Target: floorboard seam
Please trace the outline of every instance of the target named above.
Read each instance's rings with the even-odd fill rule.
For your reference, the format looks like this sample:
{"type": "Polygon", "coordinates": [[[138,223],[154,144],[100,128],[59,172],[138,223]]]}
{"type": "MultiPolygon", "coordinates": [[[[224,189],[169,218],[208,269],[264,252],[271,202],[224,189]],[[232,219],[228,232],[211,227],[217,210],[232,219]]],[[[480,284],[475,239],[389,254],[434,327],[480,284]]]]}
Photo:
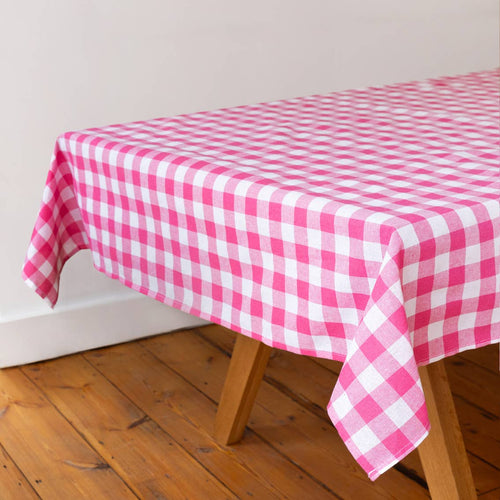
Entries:
{"type": "Polygon", "coordinates": [[[0,448],[5,454],[8,458],[15,466],[21,475],[25,480],[35,494],[38,498],[43,499],[40,495],[36,490],[34,486],[29,480],[22,469],[19,466],[8,452],[4,445],[0,442],[0,448]]]}
{"type": "Polygon", "coordinates": [[[85,353],[83,356],[86,362],[102,376],[125,398],[134,406],[147,416],[147,419],[155,423],[162,432],[170,439],[177,443],[182,449],[186,453],[200,466],[211,476],[219,483],[225,488],[229,491],[237,498],[237,494],[233,491],[225,484],[213,473],[191,453],[185,448],[180,441],[179,441],[166,430],[161,426],[159,422],[140,407],[122,391],[120,387],[118,386],[112,381],[96,366],[92,362],[92,361],[86,358],[85,353]]]}
{"type": "MultiPolygon", "coordinates": [[[[320,480],[312,475],[292,460],[280,450],[273,446],[256,431],[247,426],[245,430],[254,434],[288,462],[292,464],[296,467],[303,473],[339,500],[345,500],[333,491],[320,480]]],[[[156,356],[154,352],[150,350],[147,346],[142,346],[161,363],[173,371],[187,383],[207,398],[216,405],[219,403],[199,389],[175,369],[156,356]]],[[[224,354],[227,356],[227,352],[221,349],[218,349],[224,354]]],[[[192,329],[193,333],[197,334],[196,329],[192,329]]]]}
{"type": "MultiPolygon", "coordinates": [[[[83,440],[97,455],[100,459],[103,464],[107,464],[110,468],[118,477],[122,482],[131,492],[134,496],[140,500],[140,497],[133,489],[124,479],[113,467],[101,454],[87,439],[84,435],[59,408],[39,385],[22,369],[22,372],[27,379],[31,382],[50,404],[68,423],[83,440]]],[[[82,354],[79,354],[83,359],[85,359],[82,354]]]]}

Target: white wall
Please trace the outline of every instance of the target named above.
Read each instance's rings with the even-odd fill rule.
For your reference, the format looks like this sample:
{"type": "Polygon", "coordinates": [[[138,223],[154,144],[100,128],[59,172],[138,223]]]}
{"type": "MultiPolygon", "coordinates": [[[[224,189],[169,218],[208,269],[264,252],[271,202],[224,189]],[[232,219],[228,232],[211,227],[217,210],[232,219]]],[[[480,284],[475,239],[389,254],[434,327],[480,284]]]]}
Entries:
{"type": "Polygon", "coordinates": [[[12,351],[28,349],[30,336],[43,336],[44,349],[34,345],[25,360],[50,355],[50,345],[66,335],[88,335],[82,322],[70,320],[85,312],[98,318],[89,346],[114,340],[164,330],[197,321],[141,298],[94,271],[86,251],[73,258],[64,271],[59,308],[53,312],[20,280],[20,270],[37,211],[54,141],[59,133],[73,129],[342,89],[486,69],[498,65],[499,0],[230,0],[20,0],[16,2],[0,2],[0,133],[1,141],[0,190],[0,353],[0,363],[21,362],[24,357],[9,357],[12,351]],[[142,327],[140,321],[117,322],[113,318],[130,310],[130,303],[141,304],[145,315],[155,315],[156,324],[142,327]]]}

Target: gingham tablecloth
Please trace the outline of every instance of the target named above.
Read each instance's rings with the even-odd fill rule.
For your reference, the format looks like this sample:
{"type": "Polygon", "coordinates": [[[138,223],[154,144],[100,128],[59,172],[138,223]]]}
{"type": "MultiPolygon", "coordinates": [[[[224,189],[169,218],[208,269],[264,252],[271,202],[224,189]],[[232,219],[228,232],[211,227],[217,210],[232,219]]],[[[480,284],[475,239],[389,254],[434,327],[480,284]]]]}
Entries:
{"type": "Polygon", "coordinates": [[[429,424],[417,367],[465,350],[500,341],[500,209],[499,70],[454,77],[336,93],[70,132],[59,137],[23,272],[25,281],[52,305],[57,302],[59,278],[64,262],[80,249],[91,248],[95,268],[148,296],[282,349],[345,362],[328,407],[330,417],[354,457],[373,480],[411,451],[427,436],[429,424]]]}

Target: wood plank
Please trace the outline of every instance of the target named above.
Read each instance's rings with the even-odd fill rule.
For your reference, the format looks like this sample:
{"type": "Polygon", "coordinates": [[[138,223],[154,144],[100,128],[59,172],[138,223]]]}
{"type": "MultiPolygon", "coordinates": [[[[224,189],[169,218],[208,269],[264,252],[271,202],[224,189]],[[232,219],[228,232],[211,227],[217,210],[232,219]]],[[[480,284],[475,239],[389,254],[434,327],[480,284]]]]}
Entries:
{"type": "Polygon", "coordinates": [[[436,499],[443,499],[454,498],[466,500],[473,500],[477,497],[464,443],[445,369],[444,361],[440,361],[421,368],[419,370],[426,401],[427,409],[431,428],[428,436],[418,448],[419,454],[425,473],[432,498],[436,499]]]}
{"type": "Polygon", "coordinates": [[[39,386],[50,400],[82,434],[85,438],[112,466],[140,498],[159,498],[166,497],[170,499],[201,498],[234,498],[233,494],[181,447],[146,414],[131,402],[80,355],[75,355],[23,368],[24,372],[39,386]]]}
{"type": "Polygon", "coordinates": [[[312,360],[317,364],[318,364],[326,369],[330,370],[330,371],[338,376],[342,367],[342,363],[334,360],[330,360],[322,358],[309,358],[312,360]]]}
{"type": "Polygon", "coordinates": [[[2,500],[28,500],[40,498],[17,466],[12,460],[4,448],[0,444],[0,474],[1,496],[2,500]]]}
{"type": "Polygon", "coordinates": [[[500,372],[494,372],[483,368],[461,356],[452,356],[445,360],[446,369],[452,390],[454,396],[460,397],[479,409],[484,410],[496,416],[500,416],[500,399],[498,396],[498,389],[500,386],[500,372]]]}
{"type": "Polygon", "coordinates": [[[465,351],[457,355],[459,357],[476,364],[483,369],[488,370],[497,375],[500,367],[499,362],[499,354],[500,344],[495,344],[489,345],[476,349],[465,351]]]}
{"type": "MultiPolygon", "coordinates": [[[[428,498],[428,493],[420,486],[394,470],[390,470],[373,484],[355,462],[332,426],[326,424],[315,415],[301,407],[274,387],[264,381],[258,394],[256,403],[250,418],[249,426],[270,444],[341,497],[350,498],[394,498],[394,491],[398,491],[399,497],[407,499],[428,498]]],[[[229,362],[228,356],[199,337],[190,332],[182,332],[141,341],[150,351],[214,400],[218,399],[225,377],[229,362]]]]}
{"type": "MultiPolygon", "coordinates": [[[[497,391],[500,386],[500,375],[498,371],[490,370],[488,366],[488,357],[490,365],[494,368],[491,357],[492,353],[497,363],[498,345],[493,345],[466,352],[446,359],[445,364],[454,400],[466,447],[469,451],[496,469],[496,487],[500,486],[500,398],[497,391]],[[471,361],[471,358],[485,362],[485,366],[480,366],[476,363],[471,361]],[[478,351],[482,351],[481,357],[476,357],[478,351]]],[[[470,458],[471,466],[474,466],[475,460],[470,458]]],[[[474,475],[478,489],[478,479],[474,475]]],[[[476,471],[473,467],[473,476],[476,471]]]]}
{"type": "MultiPolygon", "coordinates": [[[[317,358],[311,358],[279,350],[273,350],[264,379],[276,387],[286,391],[296,401],[331,425],[330,421],[325,409],[336,381],[341,364],[335,361],[317,358]]],[[[497,442],[500,429],[488,414],[478,414],[478,410],[465,402],[458,400],[457,405],[466,443],[472,442],[471,447],[476,451],[494,459],[500,446],[489,446],[488,441],[497,442]]],[[[500,474],[498,468],[485,461],[479,456],[468,454],[477,490],[481,493],[500,487],[500,474]]],[[[196,330],[206,339],[229,354],[236,337],[235,333],[216,325],[210,325],[196,330]]],[[[425,475],[417,452],[412,452],[396,467],[421,483],[425,483],[425,475]]],[[[484,387],[467,386],[476,393],[481,394],[483,407],[490,396],[496,401],[489,406],[494,406],[499,398],[493,395],[495,388],[494,374],[488,374],[490,378],[486,378],[482,377],[484,387]]],[[[455,367],[462,370],[460,376],[454,376],[453,388],[465,383],[471,364],[466,367],[455,367]]],[[[472,364],[472,369],[477,370],[476,366],[472,364]]],[[[463,389],[458,388],[458,394],[463,389]]],[[[477,376],[474,370],[473,376],[477,376]]]]}
{"type": "Polygon", "coordinates": [[[213,424],[216,413],[216,404],[145,349],[140,349],[136,343],[116,346],[103,350],[85,353],[85,357],[128,396],[133,402],[149,415],[212,472],[240,498],[250,497],[264,500],[270,498],[306,498],[325,499],[333,497],[329,492],[259,438],[255,433],[249,432],[237,447],[231,448],[221,446],[212,436],[213,424]]]}
{"type": "Polygon", "coordinates": [[[500,488],[499,488],[487,492],[479,497],[480,500],[499,500],[500,498],[500,488]]]}
{"type": "MultiPolygon", "coordinates": [[[[132,387],[126,394],[144,414],[150,417],[168,432],[174,433],[175,440],[199,462],[240,498],[326,498],[357,498],[413,498],[406,488],[393,481],[385,482],[388,472],[373,484],[368,481],[366,491],[356,483],[351,487],[353,471],[346,467],[322,487],[322,483],[332,468],[332,459],[322,468],[304,467],[308,454],[312,461],[325,458],[325,448],[332,452],[330,436],[322,437],[326,430],[317,429],[323,424],[327,430],[332,428],[324,408],[334,384],[340,363],[273,350],[264,385],[271,385],[283,398],[296,404],[280,408],[280,398],[267,408],[268,390],[258,396],[257,411],[251,418],[251,426],[259,432],[259,426],[266,429],[260,435],[248,428],[242,442],[233,447],[218,446],[212,434],[217,395],[211,399],[200,391],[210,392],[215,381],[210,377],[200,376],[198,390],[137,343],[127,345],[141,361],[139,373],[135,376],[136,363],[126,355],[114,356],[110,368],[117,377],[111,381],[122,392],[129,383],[132,387]],[[317,426],[309,420],[311,412],[317,419],[317,426]],[[382,484],[384,491],[367,489],[382,484]],[[293,427],[288,434],[278,427],[293,427]],[[151,369],[152,361],[159,369],[151,369]],[[311,365],[316,367],[309,376],[311,365]],[[317,450],[319,440],[323,449],[317,450]],[[334,486],[342,482],[340,490],[334,486]],[[120,371],[129,371],[122,377],[120,371]],[[267,421],[262,414],[267,411],[267,421]]],[[[461,416],[462,424],[468,422],[463,436],[472,438],[475,451],[485,450],[489,460],[495,459],[498,448],[498,369],[498,347],[493,345],[487,358],[494,370],[469,361],[468,356],[476,351],[466,352],[446,360],[458,412],[461,406],[466,409],[466,419],[461,416]]],[[[488,500],[500,500],[500,470],[474,454],[470,454],[471,467],[481,498],[488,500]]],[[[4,451],[6,469],[0,468],[0,499],[11,500],[6,492],[12,483],[12,472],[19,474],[29,487],[30,481],[24,477],[22,468],[4,451]]],[[[204,328],[200,330],[224,358],[231,350],[235,335],[225,332],[217,339],[207,335],[204,328]]],[[[402,462],[406,469],[415,469],[415,476],[419,482],[423,474],[417,453],[412,453],[402,462]]],[[[209,371],[214,363],[224,379],[224,371],[219,369],[220,361],[206,351],[203,370],[209,371]]],[[[118,450],[124,462],[130,447],[126,439],[121,439],[122,446],[118,450]]],[[[81,493],[76,479],[72,498],[89,498],[89,494],[81,493]]],[[[29,426],[38,418],[34,412],[18,425],[29,426]]],[[[149,485],[152,493],[149,497],[161,497],[154,480],[149,485]]],[[[52,462],[39,463],[39,470],[52,469],[52,462]]],[[[168,461],[169,457],[156,445],[155,453],[168,461]]],[[[97,498],[116,498],[116,492],[110,491],[109,497],[98,494],[97,498]]],[[[336,460],[350,460],[350,454],[342,458],[340,448],[336,460]]],[[[40,498],[34,488],[27,498],[40,498]]],[[[24,498],[14,489],[10,498],[24,498]]],[[[32,482],[36,490],[46,480],[42,477],[42,483],[32,482]]],[[[0,431],[6,420],[0,416],[0,431]]],[[[97,456],[106,467],[106,462],[98,452],[97,456]]],[[[31,381],[24,377],[24,383],[32,387],[31,381]]],[[[352,469],[358,474],[357,466],[351,462],[352,469]]],[[[98,360],[101,350],[93,353],[98,360]]],[[[59,498],[52,494],[43,498],[59,498]]],[[[191,362],[187,355],[184,364],[191,362]]],[[[2,447],[0,443],[0,461],[2,457],[2,447]]]]}
{"type": "Polygon", "coordinates": [[[488,412],[480,410],[461,398],[455,398],[455,405],[467,449],[493,466],[500,467],[500,418],[488,412]]]}
{"type": "Polygon", "coordinates": [[[0,442],[36,491],[42,498],[63,500],[96,498],[103,499],[128,499],[136,497],[109,466],[80,436],[18,368],[0,370],[0,442]]]}
{"type": "Polygon", "coordinates": [[[221,443],[225,445],[234,444],[240,440],[244,431],[271,352],[271,348],[261,342],[239,334],[235,345],[225,383],[221,395],[214,428],[214,436],[221,443]]]}
{"type": "MultiPolygon", "coordinates": [[[[500,419],[500,398],[498,392],[500,385],[500,372],[494,372],[483,368],[474,363],[470,362],[464,357],[455,355],[445,360],[446,369],[452,390],[454,396],[463,400],[475,407],[479,412],[484,411],[500,419]]],[[[500,421],[498,426],[500,429],[500,421]]]]}

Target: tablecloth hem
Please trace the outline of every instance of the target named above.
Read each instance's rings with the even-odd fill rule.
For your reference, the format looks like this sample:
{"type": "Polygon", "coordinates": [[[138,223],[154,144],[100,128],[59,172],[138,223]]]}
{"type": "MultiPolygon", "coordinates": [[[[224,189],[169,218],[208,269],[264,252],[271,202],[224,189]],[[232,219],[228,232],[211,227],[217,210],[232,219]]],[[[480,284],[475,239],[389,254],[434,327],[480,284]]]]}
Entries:
{"type": "Polygon", "coordinates": [[[382,467],[374,469],[368,472],[368,476],[371,481],[374,481],[381,475],[398,463],[418,447],[429,434],[430,429],[430,425],[428,425],[424,434],[416,442],[409,446],[403,448],[398,455],[398,457],[382,467]]]}
{"type": "Polygon", "coordinates": [[[495,338],[483,341],[473,345],[467,346],[462,346],[455,351],[444,354],[437,357],[428,359],[422,362],[417,362],[418,367],[426,366],[452,356],[465,352],[469,350],[476,349],[490,345],[500,344],[500,336],[499,338],[495,338]]]}
{"type": "Polygon", "coordinates": [[[330,354],[326,355],[318,355],[317,351],[305,349],[296,348],[287,344],[286,346],[278,342],[274,342],[270,339],[256,334],[248,330],[242,329],[235,325],[227,321],[222,321],[218,318],[190,306],[186,306],[184,303],[166,296],[160,295],[153,292],[144,287],[138,286],[132,282],[110,272],[104,268],[97,265],[94,263],[95,269],[110,278],[118,281],[125,286],[162,303],[168,306],[189,314],[196,316],[202,319],[222,326],[236,332],[259,341],[273,348],[284,350],[297,354],[316,357],[341,362],[345,362],[345,357],[340,355],[336,356],[330,354]]]}
{"type": "Polygon", "coordinates": [[[59,299],[59,282],[62,271],[67,261],[77,253],[82,250],[91,250],[87,244],[78,244],[68,252],[61,258],[59,271],[57,281],[52,288],[52,290],[45,292],[41,289],[41,285],[36,283],[26,272],[24,266],[22,272],[22,278],[28,287],[32,289],[48,304],[51,309],[53,310],[59,299]]]}
{"type": "Polygon", "coordinates": [[[22,278],[26,285],[31,289],[35,291],[48,306],[52,309],[54,309],[55,305],[48,295],[44,296],[37,285],[29,278],[26,276],[24,272],[22,274],[22,278]]]}

